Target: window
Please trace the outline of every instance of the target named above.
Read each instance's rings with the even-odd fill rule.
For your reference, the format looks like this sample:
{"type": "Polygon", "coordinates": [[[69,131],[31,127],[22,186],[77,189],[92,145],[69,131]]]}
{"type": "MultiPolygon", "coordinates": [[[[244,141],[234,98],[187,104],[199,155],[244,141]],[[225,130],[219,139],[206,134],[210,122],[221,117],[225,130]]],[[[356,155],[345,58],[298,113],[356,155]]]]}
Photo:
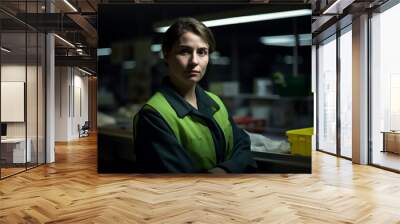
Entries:
{"type": "Polygon", "coordinates": [[[352,37],[351,26],[349,26],[343,30],[340,39],[340,104],[340,154],[345,157],[352,158],[352,93],[352,37]]]}
{"type": "Polygon", "coordinates": [[[318,46],[318,78],[318,84],[318,123],[318,149],[327,152],[336,154],[336,129],[336,93],[337,95],[336,86],[336,35],[334,35],[318,46]]]}
{"type": "Polygon", "coordinates": [[[393,169],[400,170],[400,157],[398,153],[400,153],[400,107],[399,103],[400,87],[400,63],[398,62],[400,47],[400,32],[396,29],[398,21],[400,21],[400,3],[393,7],[379,14],[374,14],[371,20],[371,69],[371,117],[372,163],[376,165],[387,167],[393,169]]]}

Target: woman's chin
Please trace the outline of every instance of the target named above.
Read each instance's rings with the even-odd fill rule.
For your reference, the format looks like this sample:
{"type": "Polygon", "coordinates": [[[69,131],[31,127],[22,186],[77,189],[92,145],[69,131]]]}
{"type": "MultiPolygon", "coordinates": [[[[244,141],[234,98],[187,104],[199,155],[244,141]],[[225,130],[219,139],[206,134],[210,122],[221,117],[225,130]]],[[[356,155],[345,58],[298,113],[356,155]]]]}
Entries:
{"type": "Polygon", "coordinates": [[[196,77],[197,78],[189,78],[188,81],[194,83],[194,84],[199,82],[200,80],[200,79],[196,77]]]}
{"type": "Polygon", "coordinates": [[[193,77],[189,77],[186,79],[187,83],[195,84],[199,82],[201,79],[199,76],[191,76],[193,77]]]}
{"type": "Polygon", "coordinates": [[[201,79],[201,77],[199,76],[189,76],[185,77],[182,77],[180,78],[178,83],[180,83],[180,85],[185,86],[187,87],[196,85],[201,79]]]}

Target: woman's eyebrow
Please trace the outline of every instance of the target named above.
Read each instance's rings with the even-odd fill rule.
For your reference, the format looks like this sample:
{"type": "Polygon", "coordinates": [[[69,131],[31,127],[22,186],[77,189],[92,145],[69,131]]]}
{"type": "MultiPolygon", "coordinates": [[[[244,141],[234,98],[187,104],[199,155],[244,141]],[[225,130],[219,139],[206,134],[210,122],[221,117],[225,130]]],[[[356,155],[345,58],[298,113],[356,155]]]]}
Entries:
{"type": "MultiPolygon", "coordinates": [[[[180,48],[188,48],[192,49],[195,48],[189,45],[181,44],[177,46],[180,48]]],[[[208,50],[208,47],[199,47],[198,49],[208,50]]]]}
{"type": "Polygon", "coordinates": [[[182,44],[183,45],[178,45],[179,48],[185,48],[192,49],[192,47],[191,46],[182,44]]]}

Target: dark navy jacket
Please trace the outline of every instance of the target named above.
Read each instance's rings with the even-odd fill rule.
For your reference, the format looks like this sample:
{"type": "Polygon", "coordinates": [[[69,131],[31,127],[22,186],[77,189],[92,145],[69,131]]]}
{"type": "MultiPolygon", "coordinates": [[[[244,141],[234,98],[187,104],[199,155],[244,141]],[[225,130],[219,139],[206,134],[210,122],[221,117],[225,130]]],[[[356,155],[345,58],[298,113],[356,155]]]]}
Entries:
{"type": "MultiPolygon", "coordinates": [[[[143,109],[138,112],[136,120],[134,123],[134,134],[135,138],[134,147],[136,157],[138,172],[147,173],[197,173],[208,172],[205,170],[197,170],[192,159],[175,137],[174,133],[167,123],[157,111],[147,109],[143,109]]],[[[230,117],[233,130],[233,141],[234,139],[232,159],[225,161],[224,159],[225,139],[222,131],[217,124],[213,117],[212,107],[218,105],[205,92],[201,87],[196,86],[196,93],[198,109],[196,109],[184,100],[174,89],[171,83],[166,79],[163,86],[159,91],[165,96],[167,100],[177,113],[181,117],[191,113],[204,121],[209,128],[214,141],[217,161],[217,166],[223,169],[229,173],[236,173],[255,172],[256,167],[256,163],[253,159],[250,150],[250,140],[248,135],[242,130],[238,128],[230,117]]]]}

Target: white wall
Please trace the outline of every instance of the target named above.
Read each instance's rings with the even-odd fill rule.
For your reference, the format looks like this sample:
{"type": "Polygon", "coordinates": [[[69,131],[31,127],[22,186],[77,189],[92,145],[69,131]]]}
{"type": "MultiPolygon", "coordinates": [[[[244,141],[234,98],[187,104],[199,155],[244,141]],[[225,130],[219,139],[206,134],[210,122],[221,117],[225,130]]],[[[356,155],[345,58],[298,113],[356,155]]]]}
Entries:
{"type": "MultiPolygon", "coordinates": [[[[2,107],[1,114],[1,122],[24,122],[25,120],[24,116],[25,90],[25,82],[7,82],[1,81],[1,109],[2,107]]],[[[36,105],[33,106],[36,108],[36,105]]]]}
{"type": "MultiPolygon", "coordinates": [[[[26,70],[25,64],[21,65],[17,64],[3,64],[1,67],[1,81],[12,81],[25,82],[26,70]]],[[[7,135],[10,137],[24,137],[25,135],[25,123],[23,122],[12,122],[7,124],[7,135]]],[[[1,110],[5,110],[8,108],[1,108],[1,110]]],[[[30,68],[27,69],[30,70],[30,68]]]]}
{"type": "MultiPolygon", "coordinates": [[[[44,97],[45,90],[43,89],[44,85],[43,79],[44,77],[41,66],[36,66],[14,63],[4,63],[1,67],[2,82],[24,82],[26,88],[18,91],[22,94],[24,94],[26,89],[26,100],[25,98],[21,108],[3,107],[1,108],[2,112],[11,113],[16,113],[11,110],[19,110],[23,117],[26,111],[26,121],[25,117],[19,122],[7,122],[7,137],[12,138],[24,138],[26,134],[31,144],[30,146],[32,154],[32,161],[35,162],[38,157],[40,163],[44,163],[44,153],[45,148],[44,135],[45,134],[44,127],[45,123],[43,110],[44,110],[44,97]]],[[[4,97],[8,98],[7,95],[2,95],[2,99],[4,97]]],[[[2,93],[4,93],[4,89],[2,89],[2,93]]]]}
{"type": "Polygon", "coordinates": [[[4,63],[1,67],[1,77],[2,81],[21,81],[25,82],[25,75],[26,73],[25,68],[26,70],[25,64],[21,65],[16,64],[12,64],[4,65],[4,63]]]}
{"type": "Polygon", "coordinates": [[[55,141],[68,141],[68,132],[69,102],[68,90],[70,82],[70,79],[67,67],[56,67],[55,70],[55,128],[55,141]]]}
{"type": "MultiPolygon", "coordinates": [[[[25,78],[26,74],[26,70],[27,68],[28,74],[32,74],[31,73],[34,68],[33,66],[29,66],[26,68],[24,64],[3,64],[1,67],[1,81],[11,81],[26,82],[25,78]]],[[[25,122],[7,122],[7,136],[10,137],[25,137],[25,126],[26,126],[25,122]]],[[[29,92],[28,91],[27,96],[36,96],[36,92],[29,92]]],[[[5,110],[8,108],[1,108],[1,110],[5,110]]],[[[29,117],[29,122],[31,119],[31,117],[29,117]]]]}
{"type": "Polygon", "coordinates": [[[55,137],[56,141],[67,141],[79,138],[78,128],[78,124],[82,126],[88,119],[88,78],[81,72],[78,69],[70,67],[56,67],[56,95],[55,99],[56,113],[56,135],[55,137]]]}
{"type": "MultiPolygon", "coordinates": [[[[80,72],[80,71],[75,69],[74,72],[74,95],[75,104],[74,111],[75,109],[74,117],[73,122],[74,120],[73,127],[77,127],[78,124],[83,125],[85,121],[88,121],[88,77],[86,76],[81,76],[84,74],[80,72]]],[[[74,135],[78,136],[77,128],[74,128],[73,131],[74,135]]]]}

